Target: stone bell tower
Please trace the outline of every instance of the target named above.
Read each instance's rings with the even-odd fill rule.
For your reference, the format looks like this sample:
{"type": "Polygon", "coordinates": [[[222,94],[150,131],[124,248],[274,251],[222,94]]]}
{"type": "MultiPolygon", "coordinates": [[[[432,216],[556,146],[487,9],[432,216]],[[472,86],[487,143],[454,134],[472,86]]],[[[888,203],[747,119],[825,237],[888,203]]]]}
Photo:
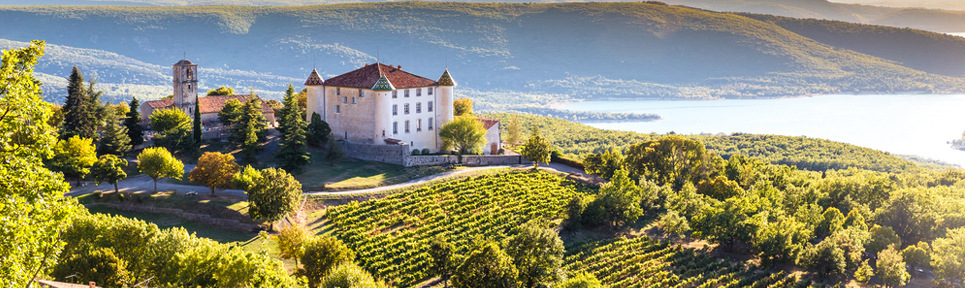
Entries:
{"type": "Polygon", "coordinates": [[[198,88],[197,65],[186,59],[184,59],[173,65],[173,106],[179,108],[188,115],[193,115],[198,95],[198,88]]]}

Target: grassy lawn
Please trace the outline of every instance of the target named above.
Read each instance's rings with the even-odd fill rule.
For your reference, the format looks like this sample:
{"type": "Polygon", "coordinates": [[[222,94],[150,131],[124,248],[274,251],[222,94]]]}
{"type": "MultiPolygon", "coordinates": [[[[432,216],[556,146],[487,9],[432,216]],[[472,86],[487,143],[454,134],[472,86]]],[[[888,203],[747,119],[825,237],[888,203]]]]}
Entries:
{"type": "Polygon", "coordinates": [[[168,214],[126,211],[100,206],[88,207],[88,212],[122,216],[129,218],[134,218],[157,225],[159,228],[164,229],[175,227],[182,227],[190,233],[194,233],[198,236],[212,239],[222,243],[240,242],[244,243],[258,236],[259,234],[205,225],[190,221],[168,214]]]}
{"type": "Polygon", "coordinates": [[[407,167],[372,161],[365,161],[348,158],[333,164],[325,159],[325,150],[310,148],[312,163],[304,167],[305,172],[294,177],[302,183],[304,191],[334,191],[370,188],[400,183],[419,178],[452,170],[438,166],[426,167],[407,167]]]}
{"type": "Polygon", "coordinates": [[[111,191],[106,191],[101,194],[94,193],[82,195],[75,198],[82,204],[97,203],[108,203],[123,204],[127,203],[164,208],[172,208],[181,209],[193,213],[206,214],[216,218],[236,219],[244,223],[252,224],[256,223],[247,216],[247,201],[243,198],[220,195],[212,196],[203,191],[197,195],[186,195],[163,191],[155,193],[149,191],[130,193],[124,193],[123,200],[118,194],[111,191]]]}

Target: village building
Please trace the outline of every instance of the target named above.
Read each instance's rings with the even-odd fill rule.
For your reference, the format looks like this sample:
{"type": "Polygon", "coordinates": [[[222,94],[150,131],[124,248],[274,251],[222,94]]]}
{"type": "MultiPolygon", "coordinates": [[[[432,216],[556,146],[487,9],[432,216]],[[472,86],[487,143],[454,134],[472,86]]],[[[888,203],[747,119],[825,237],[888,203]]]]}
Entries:
{"type": "MultiPolygon", "coordinates": [[[[194,118],[194,110],[196,106],[200,108],[204,139],[217,138],[222,136],[221,130],[222,126],[218,118],[218,114],[227,101],[234,99],[244,103],[248,100],[249,95],[199,96],[198,89],[198,66],[185,58],[173,65],[173,95],[172,99],[148,101],[142,104],[139,108],[143,123],[147,123],[153,112],[160,109],[177,108],[183,111],[190,117],[194,118]]],[[[275,125],[274,111],[262,100],[262,112],[270,127],[275,125]]]]}
{"type": "MultiPolygon", "coordinates": [[[[307,117],[316,113],[329,124],[336,139],[351,143],[385,145],[409,145],[408,151],[428,149],[432,154],[442,151],[443,143],[439,136],[439,128],[453,119],[453,90],[456,84],[446,69],[437,81],[403,71],[401,65],[395,66],[376,63],[324,80],[314,68],[304,84],[307,88],[307,117]]],[[[500,147],[499,120],[479,119],[487,130],[487,141],[483,154],[497,154],[500,147]]]]}

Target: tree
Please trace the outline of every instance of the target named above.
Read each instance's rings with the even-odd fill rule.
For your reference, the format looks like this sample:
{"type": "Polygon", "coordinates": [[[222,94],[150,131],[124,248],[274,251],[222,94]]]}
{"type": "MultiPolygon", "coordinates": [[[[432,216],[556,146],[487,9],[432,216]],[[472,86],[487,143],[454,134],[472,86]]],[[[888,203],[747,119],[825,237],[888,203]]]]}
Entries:
{"type": "Polygon", "coordinates": [[[534,169],[537,169],[539,162],[548,163],[550,160],[550,154],[552,150],[552,145],[547,139],[540,135],[538,126],[534,126],[529,137],[524,144],[521,155],[534,163],[534,169]]]}
{"type": "Polygon", "coordinates": [[[53,147],[56,142],[56,131],[48,123],[51,111],[42,99],[39,83],[33,76],[33,68],[44,53],[45,42],[33,40],[28,47],[2,51],[0,58],[0,136],[0,163],[0,215],[4,216],[0,224],[0,246],[0,257],[3,267],[0,271],[0,287],[26,287],[42,272],[54,265],[65,244],[61,239],[61,234],[69,228],[78,208],[74,198],[62,196],[68,192],[69,185],[65,183],[62,175],[48,170],[43,164],[43,159],[53,155],[53,147]]]}
{"type": "Polygon", "coordinates": [[[225,104],[219,112],[218,117],[219,120],[224,126],[229,127],[239,121],[241,117],[243,104],[236,99],[231,99],[227,101],[226,100],[225,104]]]}
{"type": "Polygon", "coordinates": [[[709,196],[712,198],[722,201],[735,196],[744,195],[745,192],[736,181],[729,180],[726,176],[720,175],[718,177],[700,181],[697,187],[697,192],[701,194],[709,196]]]}
{"type": "Polygon", "coordinates": [[[691,229],[688,220],[677,212],[672,210],[668,210],[660,219],[659,223],[660,222],[664,231],[678,236],[679,237],[683,237],[687,235],[691,229]]]}
{"type": "Polygon", "coordinates": [[[815,232],[820,235],[830,235],[839,230],[843,228],[843,225],[845,221],[845,217],[838,209],[833,207],[829,207],[822,215],[822,220],[819,224],[815,232]]]}
{"type": "Polygon", "coordinates": [[[714,168],[709,165],[710,159],[702,142],[689,139],[676,135],[668,135],[656,140],[652,140],[632,145],[626,150],[626,161],[625,165],[634,179],[645,179],[653,180],[660,184],[671,184],[676,190],[687,182],[697,184],[714,168]]]}
{"type": "Polygon", "coordinates": [[[51,115],[48,121],[48,125],[56,129],[60,128],[64,122],[64,113],[63,106],[59,105],[50,104],[51,115]]]}
{"type": "Polygon", "coordinates": [[[235,162],[235,158],[230,154],[223,154],[219,152],[206,152],[200,157],[196,166],[189,173],[189,180],[193,182],[201,184],[211,189],[211,194],[215,195],[215,189],[227,189],[231,187],[233,176],[242,168],[235,162]]]}
{"type": "Polygon", "coordinates": [[[924,267],[928,265],[930,260],[929,251],[929,247],[928,243],[924,242],[920,242],[916,245],[910,245],[903,250],[901,252],[903,260],[912,268],[912,271],[915,271],[916,267],[924,267]]]}
{"type": "Polygon", "coordinates": [[[513,259],[508,255],[494,242],[487,242],[480,245],[470,253],[463,263],[458,266],[452,277],[452,282],[454,287],[461,288],[475,287],[482,288],[499,288],[514,287],[518,286],[517,276],[519,272],[513,264],[513,259]]]}
{"type": "Polygon", "coordinates": [[[224,86],[217,87],[219,88],[209,90],[206,95],[207,96],[218,96],[235,95],[235,92],[233,88],[224,86]]]}
{"type": "Polygon", "coordinates": [[[590,154],[585,157],[584,164],[584,169],[586,173],[598,176],[608,180],[612,178],[615,171],[623,168],[624,160],[623,154],[618,150],[611,149],[598,154],[590,154]]]}
{"type": "Polygon", "coordinates": [[[803,250],[798,260],[799,265],[817,270],[818,274],[825,276],[836,275],[840,275],[844,273],[846,268],[846,259],[843,250],[835,245],[834,241],[826,239],[817,245],[806,244],[809,246],[803,250]]]}
{"type": "Polygon", "coordinates": [[[485,137],[487,132],[482,123],[472,116],[460,116],[442,126],[439,130],[439,136],[443,142],[443,149],[454,149],[460,154],[480,153],[482,150],[481,146],[485,144],[486,140],[485,137]]]}
{"type": "MultiPolygon", "coordinates": [[[[68,79],[67,96],[64,107],[64,120],[65,132],[62,136],[64,140],[76,135],[85,138],[93,139],[96,135],[97,122],[97,106],[91,97],[91,92],[84,85],[84,79],[82,74],[75,65],[68,79]]],[[[93,87],[93,80],[89,86],[93,87]]]]}
{"type": "Polygon", "coordinates": [[[196,145],[201,142],[203,134],[201,119],[201,114],[199,105],[200,101],[196,101],[194,109],[193,126],[193,139],[196,145]]]}
{"type": "Polygon", "coordinates": [[[870,280],[875,274],[872,268],[869,264],[867,259],[862,262],[862,265],[858,268],[854,274],[856,280],[861,283],[867,284],[870,280]]]}
{"type": "Polygon", "coordinates": [[[144,143],[143,134],[144,127],[140,124],[141,120],[141,117],[139,109],[139,101],[135,95],[129,105],[129,110],[124,121],[124,126],[127,128],[128,136],[130,140],[130,146],[136,147],[144,143]]]}
{"type": "Polygon", "coordinates": [[[284,169],[295,174],[300,174],[302,170],[301,167],[310,163],[310,155],[305,151],[306,141],[306,125],[304,120],[301,116],[297,103],[297,99],[294,94],[294,87],[290,84],[286,95],[284,99],[284,107],[281,111],[282,116],[280,125],[278,130],[281,132],[281,141],[279,150],[276,153],[276,157],[284,169]]]}
{"type": "Polygon", "coordinates": [[[232,141],[242,149],[243,160],[248,163],[257,163],[257,155],[265,148],[261,145],[266,139],[267,134],[266,125],[266,121],[262,113],[262,103],[253,93],[242,107],[241,111],[241,115],[233,130],[232,137],[232,141]]]}
{"type": "Polygon", "coordinates": [[[272,230],[273,224],[297,210],[302,191],[300,183],[293,177],[282,169],[270,168],[259,170],[247,166],[243,171],[235,175],[233,182],[235,186],[244,190],[248,193],[249,208],[248,213],[251,218],[263,220],[269,222],[269,230],[272,230]]]}
{"type": "Polygon", "coordinates": [[[355,253],[341,242],[332,236],[328,235],[320,235],[308,239],[305,243],[301,257],[301,261],[305,270],[304,274],[308,280],[309,286],[314,288],[319,286],[323,278],[325,278],[339,265],[353,262],[355,257],[355,253]]]}
{"type": "Polygon", "coordinates": [[[521,134],[520,136],[521,130],[521,125],[519,121],[519,114],[514,114],[509,123],[507,127],[507,132],[509,140],[510,145],[518,145],[520,142],[521,134]]]}
{"type": "Polygon", "coordinates": [[[341,161],[345,156],[344,150],[340,144],[333,139],[335,138],[330,135],[329,137],[329,150],[326,156],[326,158],[333,167],[337,161],[341,161]]]}
{"type": "Polygon", "coordinates": [[[871,234],[869,243],[866,246],[869,253],[875,254],[893,244],[897,246],[901,243],[900,239],[891,227],[875,225],[875,226],[870,229],[870,234],[871,234]]]}
{"type": "Polygon", "coordinates": [[[930,265],[933,269],[935,276],[934,280],[939,283],[950,284],[958,284],[961,286],[963,278],[965,278],[965,228],[957,228],[946,230],[946,237],[935,239],[932,243],[932,249],[930,265]]]}
{"type": "Polygon", "coordinates": [[[604,287],[600,281],[592,274],[583,272],[581,272],[566,280],[562,282],[557,286],[553,287],[562,288],[602,288],[604,287]]]}
{"type": "Polygon", "coordinates": [[[182,162],[174,157],[167,149],[160,147],[154,147],[150,148],[146,148],[137,156],[138,162],[138,170],[153,179],[155,192],[157,192],[157,181],[162,178],[173,178],[181,180],[184,173],[184,166],[182,162]]]}
{"type": "Polygon", "coordinates": [[[311,116],[311,122],[307,128],[307,135],[306,139],[308,145],[318,147],[324,143],[328,143],[328,138],[331,133],[331,129],[327,122],[323,121],[318,113],[314,112],[311,116]]]}
{"type": "Polygon", "coordinates": [[[457,256],[455,253],[455,247],[440,235],[438,235],[432,239],[429,245],[429,253],[432,260],[429,271],[434,275],[438,275],[443,279],[445,287],[448,287],[448,281],[457,265],[457,256]]]}
{"type": "Polygon", "coordinates": [[[114,112],[110,111],[105,118],[105,128],[103,131],[103,135],[97,149],[98,154],[102,155],[109,154],[120,156],[122,157],[131,150],[130,140],[126,126],[121,126],[114,112]]]}
{"type": "Polygon", "coordinates": [[[526,287],[542,287],[561,281],[564,275],[561,268],[565,249],[563,243],[558,234],[551,229],[545,228],[537,221],[530,221],[517,228],[516,234],[506,239],[503,245],[507,255],[513,258],[513,264],[519,271],[518,281],[526,287]]]}
{"type": "Polygon", "coordinates": [[[153,114],[149,116],[151,129],[158,134],[154,137],[155,145],[166,148],[171,151],[191,151],[195,146],[191,132],[191,120],[182,110],[173,107],[171,108],[155,110],[153,114]]]}
{"type": "Polygon", "coordinates": [[[125,179],[127,175],[122,168],[128,166],[128,161],[124,159],[119,158],[115,155],[111,154],[107,154],[100,157],[100,159],[93,165],[92,174],[97,185],[101,182],[106,182],[114,185],[115,193],[119,192],[117,184],[120,180],[125,179]]]}
{"type": "Polygon", "coordinates": [[[461,98],[454,101],[453,104],[454,113],[454,117],[467,116],[472,116],[474,119],[473,105],[473,101],[468,98],[461,98]]]}
{"type": "Polygon", "coordinates": [[[64,263],[57,265],[55,269],[51,272],[51,276],[60,281],[68,281],[74,283],[87,283],[92,281],[103,287],[119,287],[131,285],[132,275],[126,270],[127,262],[115,255],[114,250],[108,247],[104,248],[98,248],[71,255],[65,259],[64,263]]]}
{"type": "Polygon", "coordinates": [[[309,231],[303,227],[298,225],[290,225],[281,229],[280,233],[275,238],[279,255],[283,259],[294,259],[296,269],[298,266],[300,256],[301,258],[304,243],[311,235],[309,231]]]}
{"type": "Polygon", "coordinates": [[[53,157],[49,162],[49,166],[51,170],[63,173],[65,176],[76,177],[78,185],[85,176],[90,173],[90,167],[97,161],[96,148],[91,139],[81,138],[76,135],[68,139],[58,141],[53,151],[53,157]]]}
{"type": "Polygon", "coordinates": [[[889,287],[900,287],[906,285],[910,278],[910,276],[905,267],[906,263],[904,262],[900,253],[893,244],[878,253],[877,267],[878,275],[884,284],[889,287]]]}
{"type": "Polygon", "coordinates": [[[804,248],[804,246],[811,237],[811,233],[806,224],[799,222],[792,217],[781,216],[773,222],[760,221],[762,227],[758,228],[756,233],[751,240],[751,244],[758,253],[762,263],[767,267],[777,262],[791,260],[795,260],[797,256],[804,248]]]}
{"type": "Polygon", "coordinates": [[[343,263],[334,268],[329,274],[329,275],[322,279],[318,287],[323,288],[381,288],[388,287],[380,281],[376,281],[368,272],[352,263],[343,263]]]}
{"type": "Polygon", "coordinates": [[[633,223],[637,221],[639,217],[643,215],[644,211],[640,206],[642,199],[642,193],[640,187],[636,185],[628,175],[626,170],[620,169],[615,172],[611,181],[601,186],[600,193],[595,201],[589,206],[599,206],[601,210],[605,213],[603,219],[609,226],[619,226],[633,223]]]}
{"type": "Polygon", "coordinates": [[[718,243],[724,245],[729,249],[733,249],[734,244],[740,241],[748,241],[752,235],[756,234],[754,225],[750,225],[748,214],[754,209],[747,199],[739,197],[733,197],[724,201],[718,202],[712,206],[703,206],[698,214],[692,218],[691,223],[692,229],[694,230],[693,237],[701,238],[713,243],[718,243]]]}

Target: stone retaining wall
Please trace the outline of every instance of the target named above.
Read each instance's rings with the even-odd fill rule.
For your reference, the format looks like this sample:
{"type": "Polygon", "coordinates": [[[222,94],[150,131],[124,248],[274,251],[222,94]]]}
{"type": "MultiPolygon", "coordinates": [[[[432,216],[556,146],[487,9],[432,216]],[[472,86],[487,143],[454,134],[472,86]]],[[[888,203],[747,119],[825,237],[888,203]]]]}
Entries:
{"type": "Polygon", "coordinates": [[[208,225],[248,232],[262,230],[261,226],[253,224],[246,224],[234,219],[214,218],[209,215],[203,214],[188,213],[181,209],[169,208],[162,208],[150,206],[127,205],[110,203],[93,203],[84,205],[85,207],[100,206],[126,211],[167,214],[176,216],[180,218],[208,225]]]}
{"type": "MultiPolygon", "coordinates": [[[[362,160],[374,161],[405,166],[404,167],[455,164],[459,163],[458,156],[454,155],[411,155],[407,145],[383,145],[361,144],[343,142],[342,146],[347,156],[362,160]]],[[[464,155],[462,165],[478,166],[499,165],[519,164],[524,163],[524,159],[519,155],[464,155]]]]}
{"type": "Polygon", "coordinates": [[[398,165],[405,165],[405,159],[408,156],[409,152],[406,145],[383,145],[361,144],[342,142],[342,146],[346,156],[362,160],[374,161],[398,165]]]}

